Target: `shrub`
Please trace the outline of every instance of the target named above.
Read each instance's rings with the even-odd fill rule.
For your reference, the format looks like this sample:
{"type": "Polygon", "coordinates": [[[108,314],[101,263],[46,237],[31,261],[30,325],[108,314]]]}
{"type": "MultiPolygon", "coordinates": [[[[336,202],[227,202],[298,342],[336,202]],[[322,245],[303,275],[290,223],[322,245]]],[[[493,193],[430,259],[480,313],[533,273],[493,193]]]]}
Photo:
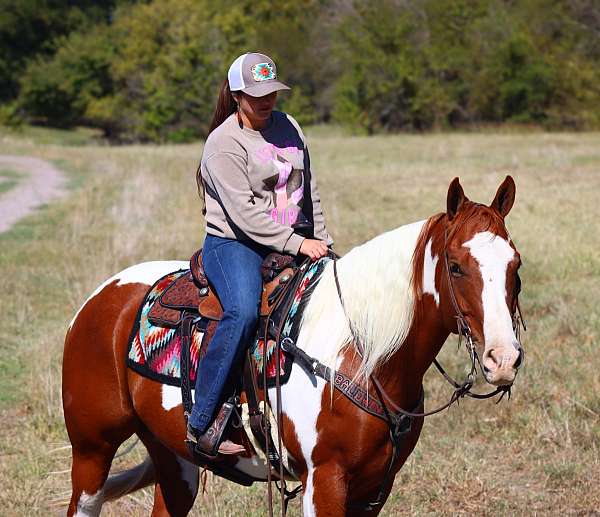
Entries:
{"type": "Polygon", "coordinates": [[[68,127],[78,124],[86,123],[94,125],[95,121],[93,117],[88,117],[88,109],[93,102],[112,91],[112,80],[110,72],[111,61],[115,52],[115,43],[113,35],[107,26],[100,25],[85,33],[73,33],[60,41],[59,49],[55,55],[48,59],[39,57],[28,66],[21,81],[22,86],[18,101],[19,108],[23,110],[35,121],[40,121],[56,127],[68,127]]]}

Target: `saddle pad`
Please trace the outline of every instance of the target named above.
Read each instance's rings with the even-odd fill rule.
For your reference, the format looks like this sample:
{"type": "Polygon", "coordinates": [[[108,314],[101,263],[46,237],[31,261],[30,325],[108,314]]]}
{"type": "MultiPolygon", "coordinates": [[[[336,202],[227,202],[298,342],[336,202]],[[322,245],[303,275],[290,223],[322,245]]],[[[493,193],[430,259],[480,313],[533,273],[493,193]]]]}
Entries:
{"type": "MultiPolygon", "coordinates": [[[[127,365],[142,375],[166,384],[180,386],[180,361],[181,339],[177,329],[158,326],[151,323],[148,318],[148,314],[154,303],[158,303],[158,299],[174,280],[189,273],[189,270],[180,270],[168,274],[157,281],[148,292],[141,306],[132,332],[128,349],[127,365]]],[[[191,363],[190,370],[190,382],[195,382],[198,359],[205,327],[201,322],[193,326],[190,354],[191,363]]]]}
{"type": "MultiPolygon", "coordinates": [[[[282,339],[288,337],[296,343],[299,332],[303,312],[318,281],[325,266],[331,259],[326,257],[310,264],[305,272],[297,288],[282,330],[282,339]]],[[[251,360],[257,374],[257,381],[261,388],[263,384],[263,357],[264,339],[256,339],[251,349],[251,360]]],[[[270,338],[267,343],[267,387],[275,386],[276,370],[276,342],[270,338]]],[[[290,377],[293,358],[282,352],[280,356],[280,383],[284,384],[290,377]]]]}
{"type": "MultiPolygon", "coordinates": [[[[181,339],[177,329],[158,326],[149,322],[148,315],[152,306],[173,281],[183,275],[187,274],[189,270],[181,270],[169,274],[160,279],[151,287],[142,304],[132,331],[128,351],[127,362],[128,366],[143,376],[174,386],[180,386],[180,363],[181,339]]],[[[324,258],[308,266],[296,291],[283,328],[282,336],[297,340],[303,310],[326,264],[330,259],[324,258]]],[[[190,381],[194,386],[202,342],[208,321],[201,318],[193,327],[190,355],[190,381]]],[[[262,386],[263,356],[264,339],[254,339],[250,349],[252,362],[258,377],[258,381],[262,386]]],[[[268,386],[274,385],[276,370],[275,341],[269,340],[267,346],[267,368],[268,386]]],[[[280,379],[282,384],[288,380],[293,362],[292,358],[281,352],[280,357],[280,379]]]]}

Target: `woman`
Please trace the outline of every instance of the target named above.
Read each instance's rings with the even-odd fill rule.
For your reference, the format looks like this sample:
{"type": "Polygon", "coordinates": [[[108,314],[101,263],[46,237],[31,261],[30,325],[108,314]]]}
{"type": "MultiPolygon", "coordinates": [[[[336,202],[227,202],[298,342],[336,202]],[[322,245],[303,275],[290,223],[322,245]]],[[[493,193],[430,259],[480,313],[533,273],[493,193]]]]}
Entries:
{"type": "MultiPolygon", "coordinates": [[[[205,144],[197,180],[205,199],[206,236],[203,252],[203,263],[206,275],[219,296],[224,313],[197,374],[194,406],[188,422],[188,438],[195,441],[196,452],[207,454],[209,429],[230,371],[253,336],[257,325],[262,283],[260,268],[263,259],[272,251],[294,255],[303,254],[314,260],[324,257],[333,241],[327,232],[315,180],[311,173],[309,156],[303,133],[296,121],[284,113],[273,110],[278,90],[289,90],[288,86],[278,81],[275,64],[267,55],[248,53],[237,58],[230,67],[227,80],[223,84],[208,138],[205,144]]],[[[244,451],[243,447],[226,440],[219,446],[219,453],[234,454],[244,451]]]]}

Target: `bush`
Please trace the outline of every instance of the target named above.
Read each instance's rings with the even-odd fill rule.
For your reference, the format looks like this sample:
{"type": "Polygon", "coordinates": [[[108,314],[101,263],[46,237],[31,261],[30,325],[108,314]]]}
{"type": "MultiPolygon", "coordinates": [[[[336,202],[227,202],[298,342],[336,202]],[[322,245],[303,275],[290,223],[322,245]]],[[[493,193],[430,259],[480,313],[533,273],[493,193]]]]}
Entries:
{"type": "Polygon", "coordinates": [[[384,0],[375,4],[356,3],[347,13],[337,28],[337,50],[344,63],[344,72],[336,81],[334,115],[336,119],[368,133],[380,130],[414,129],[418,130],[484,121],[491,122],[532,123],[553,127],[567,126],[576,128],[597,127],[600,116],[600,72],[597,53],[590,44],[594,31],[582,22],[575,22],[574,17],[582,15],[558,0],[531,0],[527,2],[509,3],[493,0],[428,0],[424,2],[399,2],[395,0],[384,0]]]}
{"type": "Polygon", "coordinates": [[[416,22],[414,15],[404,7],[391,0],[376,4],[365,4],[357,8],[343,21],[338,30],[337,50],[341,53],[344,71],[337,82],[333,117],[342,123],[355,126],[357,130],[372,133],[378,129],[409,128],[423,124],[423,106],[418,102],[419,88],[418,83],[423,74],[422,57],[413,45],[416,22]]]}
{"type": "Polygon", "coordinates": [[[0,0],[0,102],[10,102],[18,96],[21,76],[31,59],[51,57],[61,43],[61,38],[76,30],[83,32],[94,25],[105,23],[118,0],[81,0],[66,2],[61,2],[54,0],[0,0]]]}
{"type": "Polygon", "coordinates": [[[110,72],[111,62],[115,53],[115,45],[114,36],[107,26],[101,25],[86,33],[74,33],[61,41],[57,53],[49,59],[39,58],[30,63],[21,80],[22,86],[17,105],[33,119],[57,127],[68,127],[78,124],[96,124],[94,118],[89,116],[88,109],[93,102],[112,91],[112,80],[110,72]]]}
{"type": "MultiPolygon", "coordinates": [[[[0,17],[0,87],[11,89],[15,79],[1,77],[18,69],[8,57],[19,55],[22,63],[28,63],[20,81],[20,93],[16,103],[5,100],[4,117],[20,115],[32,121],[62,127],[85,124],[102,128],[109,137],[126,141],[181,141],[206,136],[220,85],[232,60],[244,51],[255,50],[270,54],[278,63],[280,76],[293,87],[292,92],[282,94],[279,105],[305,125],[334,119],[359,132],[422,130],[481,122],[538,124],[547,127],[591,128],[600,126],[600,10],[592,1],[528,0],[519,3],[500,0],[383,0],[376,2],[337,0],[152,0],[136,3],[123,0],[79,1],[61,9],[49,0],[25,0],[16,8],[10,3],[0,17]],[[35,59],[17,47],[20,41],[31,43],[35,59]],[[37,32],[48,36],[40,41],[37,32]]],[[[3,92],[6,100],[13,94],[3,92]]]]}

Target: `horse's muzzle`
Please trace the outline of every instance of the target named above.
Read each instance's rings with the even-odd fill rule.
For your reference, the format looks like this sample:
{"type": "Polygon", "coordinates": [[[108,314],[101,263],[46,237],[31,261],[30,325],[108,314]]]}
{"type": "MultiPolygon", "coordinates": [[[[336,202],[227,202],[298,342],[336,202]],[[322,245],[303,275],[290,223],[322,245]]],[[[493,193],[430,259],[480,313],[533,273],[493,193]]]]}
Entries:
{"type": "Polygon", "coordinates": [[[496,386],[505,386],[513,383],[519,368],[523,361],[523,352],[519,342],[515,342],[509,346],[496,346],[485,350],[481,364],[483,372],[487,382],[496,386]]]}

